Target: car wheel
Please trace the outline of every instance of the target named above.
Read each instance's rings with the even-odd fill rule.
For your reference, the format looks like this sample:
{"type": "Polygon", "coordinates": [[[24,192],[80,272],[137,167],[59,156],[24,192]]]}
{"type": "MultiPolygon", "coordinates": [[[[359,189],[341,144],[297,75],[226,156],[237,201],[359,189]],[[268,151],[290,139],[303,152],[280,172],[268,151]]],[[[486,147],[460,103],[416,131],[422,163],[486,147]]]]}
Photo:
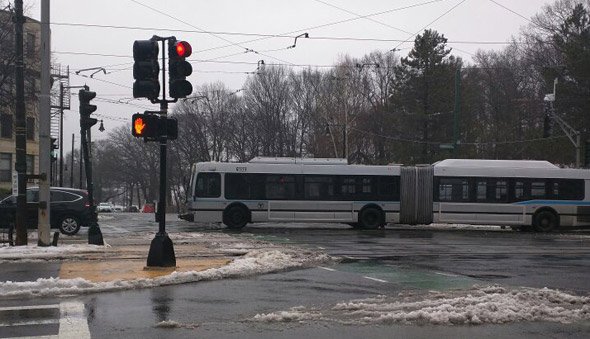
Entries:
{"type": "Polygon", "coordinates": [[[249,218],[248,217],[248,211],[246,207],[239,205],[233,205],[226,209],[223,216],[223,222],[228,228],[233,229],[240,229],[244,227],[247,223],[249,218]]]}
{"type": "Polygon", "coordinates": [[[559,227],[559,217],[555,213],[550,211],[545,210],[536,214],[534,219],[534,223],[533,228],[538,232],[545,232],[545,233],[554,231],[555,229],[559,227]]]}
{"type": "Polygon", "coordinates": [[[359,218],[359,225],[364,229],[376,229],[383,224],[383,215],[382,211],[375,207],[368,207],[363,209],[360,213],[359,218]]]}
{"type": "Polygon", "coordinates": [[[60,220],[59,225],[59,229],[62,234],[69,235],[74,235],[78,233],[80,229],[81,226],[79,221],[76,217],[72,216],[65,216],[60,220]]]}

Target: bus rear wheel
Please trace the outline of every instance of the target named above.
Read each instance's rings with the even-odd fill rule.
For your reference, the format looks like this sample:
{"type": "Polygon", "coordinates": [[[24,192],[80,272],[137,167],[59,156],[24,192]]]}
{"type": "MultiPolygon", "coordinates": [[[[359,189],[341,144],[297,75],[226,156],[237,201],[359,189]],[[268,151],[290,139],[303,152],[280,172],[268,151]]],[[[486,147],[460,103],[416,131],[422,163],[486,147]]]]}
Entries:
{"type": "Polygon", "coordinates": [[[367,207],[362,210],[359,215],[359,224],[361,228],[366,229],[376,229],[380,226],[384,224],[383,219],[383,214],[381,210],[375,207],[367,207]]]}
{"type": "Polygon", "coordinates": [[[233,229],[240,229],[244,227],[248,222],[249,216],[247,208],[241,205],[234,205],[229,207],[224,211],[223,218],[223,222],[228,228],[233,229]]]}
{"type": "Polygon", "coordinates": [[[553,231],[559,227],[559,217],[552,211],[545,210],[535,214],[533,228],[538,232],[545,232],[545,233],[553,231]]]}

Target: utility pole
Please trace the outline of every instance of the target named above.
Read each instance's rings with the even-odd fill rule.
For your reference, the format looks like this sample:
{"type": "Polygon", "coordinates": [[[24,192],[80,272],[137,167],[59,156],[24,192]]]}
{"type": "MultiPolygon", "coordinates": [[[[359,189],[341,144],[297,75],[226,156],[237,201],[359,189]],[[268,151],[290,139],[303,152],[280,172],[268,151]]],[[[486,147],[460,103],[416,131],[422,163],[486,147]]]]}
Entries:
{"type": "Polygon", "coordinates": [[[455,99],[453,117],[453,147],[452,151],[453,157],[457,156],[458,151],[457,149],[459,145],[459,131],[458,122],[461,109],[461,69],[460,67],[456,69],[455,78],[455,99]]]}
{"type": "Polygon", "coordinates": [[[38,223],[38,246],[50,246],[50,189],[49,178],[51,162],[50,119],[50,89],[51,85],[50,62],[50,0],[41,0],[41,91],[39,109],[39,180],[39,200],[38,223]]]}
{"type": "Polygon", "coordinates": [[[70,176],[70,187],[73,188],[74,188],[74,154],[75,148],[74,150],[75,139],[75,135],[76,134],[72,133],[71,153],[71,157],[70,176]]]}
{"type": "Polygon", "coordinates": [[[26,117],[24,93],[24,68],[23,39],[23,32],[25,19],[23,15],[23,0],[15,0],[15,14],[14,18],[15,26],[15,76],[16,98],[15,116],[16,124],[15,133],[16,135],[15,140],[16,160],[15,167],[17,174],[17,193],[16,228],[16,239],[15,244],[18,246],[27,245],[28,241],[28,236],[26,226],[26,126],[26,117]]]}
{"type": "Polygon", "coordinates": [[[59,158],[59,186],[63,188],[63,170],[64,166],[63,151],[63,126],[64,104],[64,85],[60,80],[60,108],[59,115],[60,113],[59,132],[59,147],[60,151],[59,158]]]}

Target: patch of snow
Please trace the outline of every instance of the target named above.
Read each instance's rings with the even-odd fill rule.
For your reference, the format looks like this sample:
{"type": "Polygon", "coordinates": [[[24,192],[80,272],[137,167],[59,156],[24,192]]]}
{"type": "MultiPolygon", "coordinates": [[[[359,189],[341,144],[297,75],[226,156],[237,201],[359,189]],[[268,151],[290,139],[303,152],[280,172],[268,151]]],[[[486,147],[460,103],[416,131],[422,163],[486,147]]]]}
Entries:
{"type": "Polygon", "coordinates": [[[155,278],[144,278],[132,280],[118,280],[107,282],[93,282],[80,278],[75,279],[41,278],[31,282],[0,282],[0,298],[31,297],[51,297],[73,295],[98,292],[144,288],[187,283],[209,280],[217,280],[227,278],[235,278],[299,268],[312,267],[332,260],[328,255],[298,250],[254,250],[224,266],[200,271],[180,272],[176,271],[168,275],[155,278]]]}
{"type": "Polygon", "coordinates": [[[292,308],[288,311],[281,311],[272,313],[262,314],[256,314],[252,320],[256,322],[265,322],[269,323],[274,322],[302,322],[306,320],[312,320],[321,318],[321,313],[314,311],[306,311],[304,307],[301,306],[292,308]]]}
{"type": "Polygon", "coordinates": [[[263,322],[280,322],[312,320],[333,321],[348,324],[365,324],[363,325],[398,323],[411,324],[468,325],[495,324],[542,321],[549,322],[570,323],[583,320],[590,320],[590,297],[572,295],[561,291],[545,288],[541,289],[523,288],[509,290],[498,286],[490,286],[482,287],[474,286],[474,288],[464,291],[434,292],[418,297],[405,297],[401,296],[391,297],[380,296],[340,303],[324,309],[312,308],[298,308],[294,310],[255,315],[251,320],[263,322]]]}
{"type": "Polygon", "coordinates": [[[185,324],[181,323],[171,320],[165,320],[167,321],[162,321],[156,324],[155,327],[158,328],[183,328],[194,329],[198,327],[200,325],[196,324],[185,324]]]}
{"type": "Polygon", "coordinates": [[[109,245],[102,246],[83,244],[70,244],[57,246],[41,247],[31,244],[26,246],[12,246],[0,247],[0,261],[4,260],[25,259],[47,259],[45,260],[61,258],[70,254],[92,253],[101,252],[110,247],[109,245]]]}

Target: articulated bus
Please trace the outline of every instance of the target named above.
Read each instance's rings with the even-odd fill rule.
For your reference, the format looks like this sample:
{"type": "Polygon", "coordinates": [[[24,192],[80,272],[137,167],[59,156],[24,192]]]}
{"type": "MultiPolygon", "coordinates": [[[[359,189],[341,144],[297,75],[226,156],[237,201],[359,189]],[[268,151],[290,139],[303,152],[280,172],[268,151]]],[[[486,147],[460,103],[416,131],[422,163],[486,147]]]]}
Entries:
{"type": "Polygon", "coordinates": [[[540,232],[549,232],[561,227],[590,226],[590,170],[562,169],[546,161],[480,160],[447,159],[431,165],[405,166],[396,165],[382,166],[349,165],[341,159],[255,158],[247,163],[221,163],[215,162],[197,163],[192,166],[190,193],[187,203],[188,219],[198,222],[220,222],[233,229],[239,229],[249,223],[266,222],[322,222],[345,223],[358,228],[373,229],[392,223],[410,224],[451,223],[509,226],[513,228],[533,229],[540,232]]]}

